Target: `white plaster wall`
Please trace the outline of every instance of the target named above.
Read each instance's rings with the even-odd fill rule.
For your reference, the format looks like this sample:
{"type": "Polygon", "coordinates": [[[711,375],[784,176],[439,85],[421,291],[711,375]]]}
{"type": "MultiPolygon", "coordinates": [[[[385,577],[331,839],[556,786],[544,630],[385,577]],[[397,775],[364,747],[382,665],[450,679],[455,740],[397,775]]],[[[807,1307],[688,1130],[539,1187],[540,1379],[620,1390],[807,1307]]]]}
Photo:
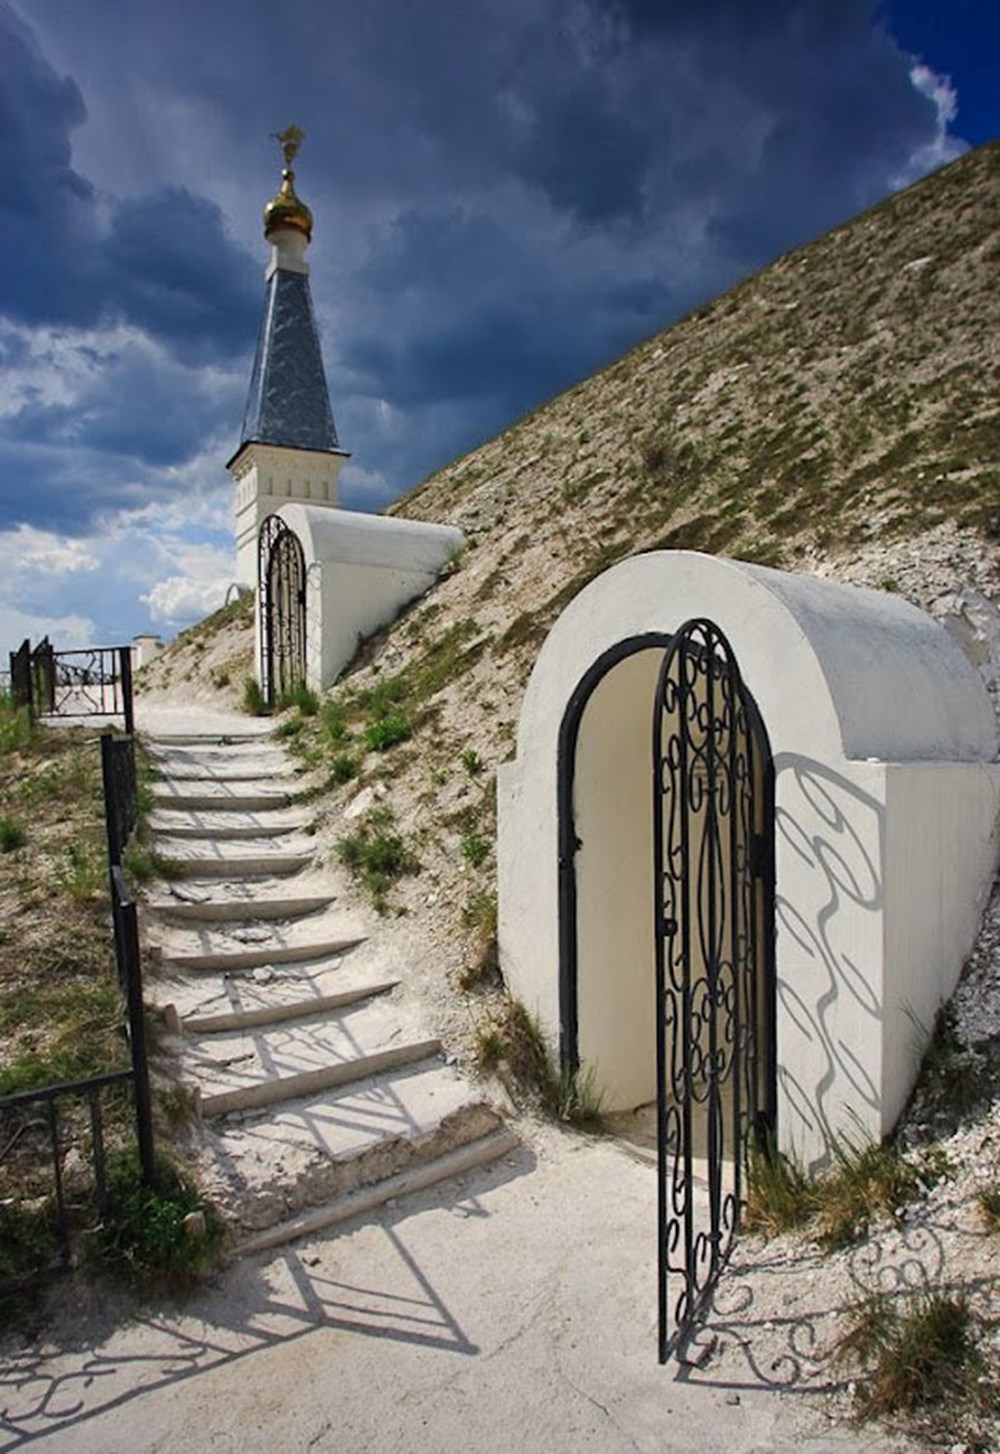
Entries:
{"type": "Polygon", "coordinates": [[[894,764],[887,767],[886,928],[884,985],[885,997],[885,1050],[882,1069],[883,1134],[889,1132],[905,1105],[938,1009],[954,988],[962,966],[973,946],[997,868],[1000,806],[1000,764],[920,764],[894,764]]]}
{"type": "Polygon", "coordinates": [[[864,1130],[876,1139],[882,1132],[881,1088],[884,912],[885,908],[885,766],[878,763],[823,762],[787,751],[775,757],[775,817],[778,1106],[779,1142],[808,1163],[821,1159],[830,1136],[864,1130]]]}
{"type": "Polygon", "coordinates": [[[444,565],[465,542],[461,532],[453,528],[322,507],[285,504],[277,512],[303,545],[307,574],[306,630],[307,634],[307,682],[315,690],[327,689],[354,655],[360,639],[393,619],[404,605],[431,587],[444,565]]]}
{"type": "Polygon", "coordinates": [[[235,527],[237,547],[236,579],[241,585],[256,587],[258,570],[258,542],[260,527],[265,518],[293,500],[321,506],[336,507],[338,497],[338,478],[347,454],[295,449],[252,443],[246,446],[229,465],[235,485],[235,527]]]}
{"type": "MultiPolygon", "coordinates": [[[[558,842],[556,765],[560,724],[571,694],[595,659],[618,642],[648,632],[673,632],[690,617],[709,616],[728,636],[769,733],[776,766],[779,1131],[781,1144],[811,1159],[821,1156],[827,1135],[858,1125],[879,1136],[896,1113],[906,1078],[896,1009],[885,1010],[885,994],[913,960],[899,945],[899,895],[915,897],[908,855],[930,852],[914,846],[914,834],[933,839],[942,820],[939,807],[915,797],[897,855],[887,849],[887,762],[989,762],[996,753],[996,723],[976,672],[937,624],[898,599],[687,552],[656,552],[625,561],[588,586],[564,612],[543,646],[526,691],[517,737],[517,757],[497,772],[500,963],[510,990],[538,1016],[554,1050],[559,1037],[558,842]],[[886,879],[898,863],[904,886],[886,879]]],[[[922,909],[929,938],[936,895],[953,896],[955,920],[968,928],[976,921],[975,882],[990,871],[983,826],[996,811],[995,798],[983,800],[980,820],[955,814],[955,837],[925,869],[941,881],[922,909]],[[962,874],[947,867],[964,832],[962,874]]],[[[963,953],[959,931],[949,937],[951,961],[932,970],[935,984],[950,988],[963,953]]]]}
{"type": "Polygon", "coordinates": [[[134,637],[132,645],[133,667],[138,670],[152,660],[163,648],[164,644],[162,638],[155,634],[142,634],[134,637]]]}
{"type": "Polygon", "coordinates": [[[655,1094],[655,971],[653,933],[653,860],[650,749],[655,688],[663,650],[637,652],[614,667],[595,688],[581,719],[576,758],[575,829],[582,845],[577,854],[579,1054],[582,1065],[593,1066],[606,1110],[628,1109],[651,1100],[655,1094]]]}

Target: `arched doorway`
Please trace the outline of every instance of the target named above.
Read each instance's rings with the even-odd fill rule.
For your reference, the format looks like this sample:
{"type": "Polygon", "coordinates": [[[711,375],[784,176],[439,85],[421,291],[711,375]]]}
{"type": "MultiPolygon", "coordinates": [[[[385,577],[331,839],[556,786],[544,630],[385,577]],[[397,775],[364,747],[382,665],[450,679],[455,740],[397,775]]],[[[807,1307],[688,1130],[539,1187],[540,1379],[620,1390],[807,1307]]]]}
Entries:
{"type": "Polygon", "coordinates": [[[271,514],[262,522],[258,544],[258,604],[260,631],[261,692],[269,709],[284,695],[306,683],[306,577],[304,553],[299,539],[278,515],[271,514]]]}
{"type": "Polygon", "coordinates": [[[773,772],[766,732],[723,632],[702,619],[669,634],[649,633],[617,643],[591,666],[570,699],[559,735],[560,1048],[565,1072],[591,1065],[610,1111],[655,1104],[659,1197],[660,1356],[663,1360],[690,1331],[722,1268],[738,1224],[746,1157],[753,1140],[775,1130],[774,835],[773,772]]]}

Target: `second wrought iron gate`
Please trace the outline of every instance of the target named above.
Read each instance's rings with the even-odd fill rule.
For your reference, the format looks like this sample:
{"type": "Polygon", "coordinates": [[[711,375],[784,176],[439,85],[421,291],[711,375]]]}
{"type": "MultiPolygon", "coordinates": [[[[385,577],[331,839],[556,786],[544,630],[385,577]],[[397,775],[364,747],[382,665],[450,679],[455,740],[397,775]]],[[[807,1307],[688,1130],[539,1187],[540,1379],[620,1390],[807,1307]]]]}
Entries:
{"type": "Polygon", "coordinates": [[[653,723],[655,944],[657,1024],[657,1125],[659,1160],[659,1350],[661,1362],[686,1343],[706,1307],[738,1227],[748,1152],[754,1138],[763,1140],[774,1121],[773,860],[773,774],[765,730],[725,636],[712,622],[690,621],[675,634],[659,673],[653,723]]]}
{"type": "Polygon", "coordinates": [[[278,515],[269,515],[262,524],[259,537],[258,563],[259,617],[261,640],[261,692],[266,705],[271,708],[284,695],[306,683],[306,572],[303,548],[298,538],[278,515]]]}

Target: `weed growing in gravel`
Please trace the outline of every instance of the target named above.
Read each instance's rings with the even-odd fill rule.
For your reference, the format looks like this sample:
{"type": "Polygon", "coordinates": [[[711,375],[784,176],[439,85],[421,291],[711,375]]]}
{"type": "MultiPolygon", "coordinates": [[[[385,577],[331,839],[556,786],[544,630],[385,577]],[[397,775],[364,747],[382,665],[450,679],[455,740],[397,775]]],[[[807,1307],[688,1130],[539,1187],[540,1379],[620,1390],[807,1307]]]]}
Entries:
{"type": "Polygon", "coordinates": [[[336,849],[338,857],[355,879],[366,888],[377,911],[384,914],[388,906],[388,893],[393,884],[403,877],[419,872],[420,864],[414,853],[394,827],[394,819],[390,809],[382,807],[371,811],[359,827],[337,841],[336,849]]]}
{"type": "Polygon", "coordinates": [[[267,710],[259,683],[252,677],[247,676],[244,680],[243,693],[243,709],[245,713],[255,716],[261,716],[266,714],[267,710]]]}
{"type": "Polygon", "coordinates": [[[507,994],[497,999],[488,1015],[479,1023],[475,1036],[475,1057],[480,1072],[497,1074],[514,1098],[533,1098],[553,1118],[581,1127],[596,1128],[600,1123],[600,1095],[591,1069],[559,1074],[553,1069],[539,1024],[519,1001],[507,994]]]}
{"type": "Polygon", "coordinates": [[[987,1225],[987,1229],[992,1233],[1000,1233],[1000,1180],[987,1187],[980,1190],[977,1194],[977,1200],[987,1225]]]}
{"type": "Polygon", "coordinates": [[[358,776],[359,768],[358,758],[347,752],[340,752],[333,757],[330,764],[330,775],[332,782],[336,785],[342,785],[358,776]]]}
{"type": "Polygon", "coordinates": [[[143,1186],[135,1151],[113,1153],[108,1164],[108,1209],[93,1237],[93,1252],[100,1264],[136,1284],[164,1283],[174,1286],[188,1285],[218,1258],[224,1238],[223,1223],[183,1176],[165,1158],[158,1159],[154,1187],[143,1186]]]}
{"type": "Polygon", "coordinates": [[[461,764],[466,773],[471,777],[478,776],[484,769],[485,764],[479,754],[473,749],[466,749],[461,756],[461,764]]]}
{"type": "Polygon", "coordinates": [[[462,839],[461,850],[463,858],[474,868],[480,867],[489,855],[490,847],[489,840],[477,833],[469,833],[462,839]]]}
{"type": "Polygon", "coordinates": [[[0,817],[0,852],[9,853],[23,847],[27,841],[27,832],[19,822],[7,817],[0,817]]]}
{"type": "Polygon", "coordinates": [[[305,717],[316,715],[319,709],[319,699],[316,693],[304,684],[300,684],[295,687],[279,694],[276,703],[276,711],[282,712],[291,708],[295,708],[305,717]]]}
{"type": "Polygon", "coordinates": [[[980,1350],[977,1322],[964,1295],[925,1291],[909,1298],[874,1295],[849,1310],[849,1329],[838,1345],[838,1360],[861,1368],[856,1398],[859,1412],[863,1418],[922,1414],[922,1427],[929,1432],[927,1417],[937,1431],[954,1440],[956,1433],[956,1409],[963,1408],[974,1414],[1000,1411],[996,1388],[987,1377],[985,1360],[980,1350]]]}
{"type": "Polygon", "coordinates": [[[771,1149],[751,1153],[744,1227],[768,1236],[809,1224],[817,1240],[827,1251],[835,1251],[856,1243],[866,1235],[873,1220],[883,1214],[897,1220],[904,1209],[951,1171],[945,1155],[933,1148],[915,1157],[906,1156],[895,1145],[842,1137],[830,1143],[830,1169],[814,1180],[792,1159],[771,1149]]]}
{"type": "Polygon", "coordinates": [[[26,708],[15,708],[8,692],[0,692],[0,757],[11,755],[24,749],[28,744],[32,735],[32,724],[26,708]]]}
{"type": "Polygon", "coordinates": [[[394,712],[388,715],[377,717],[364,730],[364,740],[370,749],[381,752],[385,751],[410,737],[412,730],[412,724],[408,715],[403,712],[394,712]]]}

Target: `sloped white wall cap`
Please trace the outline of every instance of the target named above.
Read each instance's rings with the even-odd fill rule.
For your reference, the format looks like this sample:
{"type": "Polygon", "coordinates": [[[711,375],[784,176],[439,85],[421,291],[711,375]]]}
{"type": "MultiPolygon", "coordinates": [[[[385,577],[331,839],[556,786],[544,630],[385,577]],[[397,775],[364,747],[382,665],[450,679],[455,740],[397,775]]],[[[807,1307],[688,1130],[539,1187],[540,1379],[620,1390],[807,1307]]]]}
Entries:
{"type": "Polygon", "coordinates": [[[998,752],[997,723],[980,675],[940,625],[899,597],[689,551],[655,551],[628,559],[599,576],[580,593],[557,620],[541,650],[526,691],[518,735],[518,756],[552,740],[572,692],[594,660],[618,642],[648,632],[671,633],[691,617],[709,617],[726,633],[770,734],[772,751],[808,751],[819,758],[876,759],[886,761],[992,761],[998,752]]]}
{"type": "Polygon", "coordinates": [[[464,545],[464,536],[458,528],[314,505],[283,504],[277,512],[298,537],[303,547],[307,566],[315,562],[335,562],[412,572],[436,574],[446,560],[464,545]]]}

